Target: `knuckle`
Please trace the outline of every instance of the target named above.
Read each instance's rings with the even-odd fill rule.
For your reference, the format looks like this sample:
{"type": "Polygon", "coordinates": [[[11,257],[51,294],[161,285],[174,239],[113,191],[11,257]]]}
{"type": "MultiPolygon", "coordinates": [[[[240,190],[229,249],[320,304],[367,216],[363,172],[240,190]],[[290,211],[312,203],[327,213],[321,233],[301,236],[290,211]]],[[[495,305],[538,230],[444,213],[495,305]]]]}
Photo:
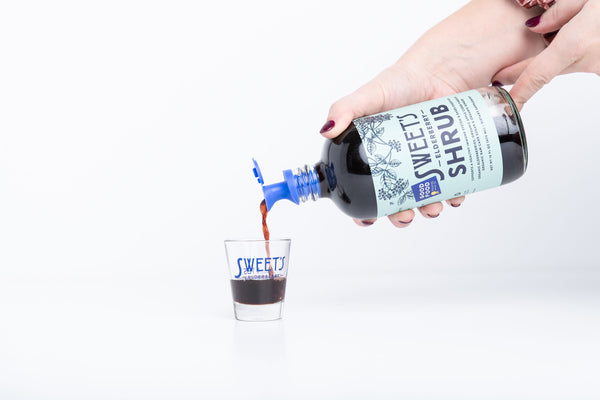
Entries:
{"type": "Polygon", "coordinates": [[[391,88],[391,83],[395,81],[394,77],[398,74],[394,68],[388,67],[374,79],[373,83],[380,103],[380,107],[387,108],[391,105],[392,101],[392,97],[390,92],[391,88]]]}
{"type": "Polygon", "coordinates": [[[385,106],[386,92],[386,86],[379,76],[372,80],[360,88],[352,94],[356,100],[356,107],[355,114],[360,115],[365,115],[371,112],[369,110],[380,110],[385,106]]]}
{"type": "Polygon", "coordinates": [[[530,90],[535,92],[541,89],[545,85],[552,79],[549,75],[544,73],[540,71],[535,71],[537,72],[532,73],[527,81],[527,85],[530,90]]]}
{"type": "Polygon", "coordinates": [[[546,19],[547,20],[554,21],[560,19],[561,15],[566,11],[563,8],[564,4],[559,4],[561,3],[555,1],[543,14],[546,19]]]}
{"type": "Polygon", "coordinates": [[[380,80],[382,79],[375,79],[374,84],[379,101],[379,108],[384,108],[388,103],[389,105],[389,98],[388,91],[385,84],[380,80]]]}
{"type": "Polygon", "coordinates": [[[344,104],[346,103],[348,95],[339,99],[332,104],[329,109],[329,115],[333,115],[339,113],[337,112],[344,109],[344,104]]]}

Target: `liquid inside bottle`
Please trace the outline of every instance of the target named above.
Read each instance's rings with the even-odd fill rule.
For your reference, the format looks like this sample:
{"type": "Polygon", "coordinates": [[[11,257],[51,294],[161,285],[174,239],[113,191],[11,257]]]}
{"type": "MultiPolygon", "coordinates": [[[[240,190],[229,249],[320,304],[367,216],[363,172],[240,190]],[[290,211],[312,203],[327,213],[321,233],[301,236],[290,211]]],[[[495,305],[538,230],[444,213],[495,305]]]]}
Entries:
{"type": "MultiPolygon", "coordinates": [[[[357,119],[339,136],[325,142],[321,160],[312,167],[300,168],[296,174],[284,170],[285,182],[263,186],[268,209],[278,200],[284,198],[300,203],[309,199],[330,198],[340,210],[352,217],[361,219],[374,218],[460,196],[511,182],[523,175],[527,166],[527,148],[521,118],[515,105],[504,88],[488,87],[438,99],[407,107],[357,119]]],[[[257,164],[255,174],[260,174],[257,164]]]]}

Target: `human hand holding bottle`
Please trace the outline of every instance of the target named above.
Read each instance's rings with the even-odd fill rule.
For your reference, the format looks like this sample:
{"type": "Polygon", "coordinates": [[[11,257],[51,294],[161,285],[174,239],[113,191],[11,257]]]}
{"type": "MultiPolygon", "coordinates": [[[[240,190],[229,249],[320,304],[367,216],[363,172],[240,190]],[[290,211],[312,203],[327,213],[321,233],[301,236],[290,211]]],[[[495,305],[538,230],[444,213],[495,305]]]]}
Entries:
{"type": "MultiPolygon", "coordinates": [[[[334,103],[330,108],[326,123],[320,131],[327,138],[335,138],[356,118],[456,93],[489,85],[497,73],[534,56],[544,49],[544,44],[538,35],[523,29],[524,22],[535,14],[535,10],[525,10],[512,1],[500,1],[474,0],[434,27],[423,36],[393,65],[383,71],[372,80],[357,90],[334,103]]],[[[393,225],[400,228],[409,226],[415,215],[414,210],[404,210],[388,217],[393,225]]],[[[443,210],[442,203],[438,202],[418,208],[424,218],[436,218],[443,210]]],[[[456,208],[463,202],[464,196],[446,201],[456,208]]],[[[358,225],[367,226],[374,223],[375,219],[355,220],[358,225]]]]}

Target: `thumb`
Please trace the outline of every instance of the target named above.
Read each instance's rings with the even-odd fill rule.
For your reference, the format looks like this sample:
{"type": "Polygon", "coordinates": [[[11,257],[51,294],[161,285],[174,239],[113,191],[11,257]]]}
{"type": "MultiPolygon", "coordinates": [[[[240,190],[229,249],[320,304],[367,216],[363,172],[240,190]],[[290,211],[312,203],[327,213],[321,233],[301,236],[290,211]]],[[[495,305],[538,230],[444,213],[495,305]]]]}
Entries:
{"type": "Polygon", "coordinates": [[[516,104],[520,111],[524,104],[538,91],[569,66],[573,62],[571,57],[567,54],[563,54],[562,47],[556,40],[554,42],[531,61],[519,76],[511,90],[510,93],[516,104]]]}
{"type": "Polygon", "coordinates": [[[414,100],[419,96],[424,98],[425,94],[418,94],[423,90],[415,90],[414,87],[422,86],[410,79],[407,72],[391,66],[382,72],[372,80],[359,88],[352,93],[338,100],[330,107],[327,120],[320,132],[325,138],[334,138],[344,131],[354,119],[399,107],[423,100],[419,98],[414,100]]]}
{"type": "Polygon", "coordinates": [[[375,78],[352,93],[338,100],[330,107],[327,119],[327,121],[319,133],[328,138],[332,138],[337,136],[355,119],[359,117],[379,112],[382,108],[386,100],[386,90],[379,79],[375,78]]]}
{"type": "Polygon", "coordinates": [[[526,68],[532,61],[534,57],[532,57],[509,66],[502,69],[495,74],[491,80],[493,82],[501,82],[502,85],[510,85],[514,84],[526,68]]]}

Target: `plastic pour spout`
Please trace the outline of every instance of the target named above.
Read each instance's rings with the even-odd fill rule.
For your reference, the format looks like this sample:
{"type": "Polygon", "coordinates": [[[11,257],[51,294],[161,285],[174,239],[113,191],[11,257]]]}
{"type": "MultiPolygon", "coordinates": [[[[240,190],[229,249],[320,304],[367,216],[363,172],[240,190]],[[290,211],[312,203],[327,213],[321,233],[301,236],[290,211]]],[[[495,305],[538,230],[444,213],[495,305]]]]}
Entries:
{"type": "Polygon", "coordinates": [[[257,179],[258,183],[262,185],[267,211],[269,211],[276,202],[283,199],[286,199],[298,204],[305,201],[310,197],[314,200],[319,199],[320,193],[319,182],[315,170],[308,167],[298,170],[298,174],[294,174],[290,169],[283,171],[284,181],[268,185],[264,185],[264,180],[259,166],[255,159],[253,159],[254,166],[253,171],[254,175],[257,179]]]}

